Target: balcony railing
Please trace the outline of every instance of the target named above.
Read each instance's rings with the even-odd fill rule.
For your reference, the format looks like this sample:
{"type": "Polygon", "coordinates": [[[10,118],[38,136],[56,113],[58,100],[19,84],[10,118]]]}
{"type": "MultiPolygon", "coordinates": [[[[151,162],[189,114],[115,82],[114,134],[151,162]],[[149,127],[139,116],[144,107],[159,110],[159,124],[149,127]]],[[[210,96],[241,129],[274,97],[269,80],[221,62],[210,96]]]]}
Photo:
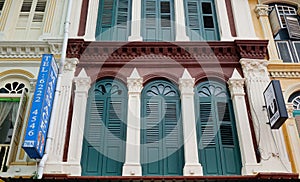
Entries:
{"type": "Polygon", "coordinates": [[[7,168],[6,166],[6,162],[8,157],[9,149],[9,144],[0,144],[0,172],[6,172],[7,168]]]}

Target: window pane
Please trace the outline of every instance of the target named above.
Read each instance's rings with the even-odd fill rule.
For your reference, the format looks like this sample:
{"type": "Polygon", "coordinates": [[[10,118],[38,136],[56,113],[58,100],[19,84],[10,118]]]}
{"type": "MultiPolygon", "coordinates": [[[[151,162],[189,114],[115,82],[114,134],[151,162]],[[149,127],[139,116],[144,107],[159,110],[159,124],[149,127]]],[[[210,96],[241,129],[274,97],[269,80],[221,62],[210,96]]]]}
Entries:
{"type": "Polygon", "coordinates": [[[45,12],[46,4],[46,0],[39,0],[37,3],[35,10],[37,12],[45,12]]]}
{"type": "Polygon", "coordinates": [[[211,16],[203,16],[204,24],[204,28],[214,28],[213,17],[211,16]]]}
{"type": "Polygon", "coordinates": [[[211,3],[202,3],[202,12],[205,14],[212,14],[212,12],[211,3]]]}
{"type": "Polygon", "coordinates": [[[161,13],[170,13],[170,2],[161,2],[161,13]]]}
{"type": "Polygon", "coordinates": [[[280,57],[283,61],[284,62],[293,62],[292,56],[290,50],[289,46],[287,42],[277,42],[277,46],[280,57]]]}
{"type": "Polygon", "coordinates": [[[22,5],[21,12],[30,12],[32,3],[32,0],[24,0],[22,5]]]}
{"type": "Polygon", "coordinates": [[[298,42],[293,42],[294,46],[295,53],[297,58],[297,61],[300,62],[300,41],[296,41],[298,42]]]}
{"type": "Polygon", "coordinates": [[[171,26],[170,15],[162,15],[161,18],[161,27],[170,27],[171,26]]]}

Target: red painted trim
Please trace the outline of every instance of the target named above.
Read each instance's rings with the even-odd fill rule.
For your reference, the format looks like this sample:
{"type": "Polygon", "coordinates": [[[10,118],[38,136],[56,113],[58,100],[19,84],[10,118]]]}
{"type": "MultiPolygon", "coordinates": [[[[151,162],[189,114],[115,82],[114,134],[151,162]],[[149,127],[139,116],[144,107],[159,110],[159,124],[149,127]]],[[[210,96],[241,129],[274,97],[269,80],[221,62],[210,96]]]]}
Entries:
{"type": "Polygon", "coordinates": [[[232,36],[234,37],[238,36],[237,35],[235,27],[235,23],[233,14],[231,0],[225,0],[227,12],[229,20],[230,27],[231,33],[232,36]]]}
{"type": "Polygon", "coordinates": [[[83,0],[82,3],[81,11],[80,20],[78,32],[78,36],[84,36],[85,34],[86,27],[87,17],[88,12],[89,0],[83,0]]]}

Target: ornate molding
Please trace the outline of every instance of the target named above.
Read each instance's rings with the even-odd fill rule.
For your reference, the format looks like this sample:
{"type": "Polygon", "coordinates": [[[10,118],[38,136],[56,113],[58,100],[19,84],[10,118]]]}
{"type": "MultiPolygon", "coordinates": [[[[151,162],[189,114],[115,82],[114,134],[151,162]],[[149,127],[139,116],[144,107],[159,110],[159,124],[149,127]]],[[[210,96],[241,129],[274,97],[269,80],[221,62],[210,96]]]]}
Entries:
{"type": "Polygon", "coordinates": [[[195,79],[193,78],[187,79],[189,78],[180,78],[179,81],[179,88],[181,92],[181,94],[192,94],[194,93],[194,89],[195,79]]]}
{"type": "Polygon", "coordinates": [[[212,42],[86,42],[81,39],[69,39],[69,42],[67,52],[67,57],[80,59],[80,64],[98,64],[102,63],[116,65],[116,64],[121,65],[126,64],[137,57],[140,60],[134,63],[139,64],[148,65],[154,62],[160,62],[160,60],[168,58],[174,60],[178,63],[188,66],[188,65],[210,64],[237,64],[240,59],[241,58],[264,59],[267,54],[267,47],[268,41],[264,40],[237,40],[233,42],[226,42],[222,41],[212,42]]]}
{"type": "Polygon", "coordinates": [[[269,6],[268,5],[258,4],[257,6],[256,4],[255,11],[255,12],[258,18],[262,16],[268,17],[269,12],[268,11],[269,6]]]}
{"type": "Polygon", "coordinates": [[[245,78],[250,79],[256,79],[254,78],[263,79],[268,79],[268,72],[267,67],[268,63],[267,60],[249,59],[241,59],[240,63],[241,63],[244,75],[245,78]]]}
{"type": "Polygon", "coordinates": [[[294,117],[293,114],[294,108],[293,107],[293,103],[287,103],[286,106],[287,111],[288,115],[289,118],[293,118],[294,117]]]}
{"type": "Polygon", "coordinates": [[[67,57],[66,62],[64,66],[64,71],[75,71],[76,67],[76,66],[78,63],[79,62],[77,58],[73,58],[69,59],[67,57]]]}
{"type": "Polygon", "coordinates": [[[300,78],[300,71],[268,71],[270,72],[270,76],[276,78],[300,78]]]}
{"type": "Polygon", "coordinates": [[[62,42],[60,41],[46,41],[48,42],[42,41],[27,41],[29,42],[23,41],[22,42],[16,41],[17,42],[11,41],[4,41],[0,42],[0,58],[38,58],[42,57],[42,54],[51,53],[55,55],[56,56],[60,56],[61,52],[61,48],[62,42]]]}
{"type": "Polygon", "coordinates": [[[244,88],[245,79],[244,78],[238,79],[234,79],[230,78],[228,82],[229,87],[231,95],[231,97],[238,96],[243,96],[245,95],[244,88]]]}
{"type": "Polygon", "coordinates": [[[37,79],[31,79],[29,80],[30,84],[30,90],[29,88],[30,93],[32,93],[33,94],[35,90],[36,84],[37,79]]]}
{"type": "Polygon", "coordinates": [[[74,80],[76,88],[75,92],[80,93],[85,93],[87,94],[90,87],[91,80],[90,77],[75,77],[74,80]]]}
{"type": "Polygon", "coordinates": [[[127,81],[128,93],[141,93],[141,92],[143,88],[143,78],[129,78],[131,77],[127,78],[127,81]]]}

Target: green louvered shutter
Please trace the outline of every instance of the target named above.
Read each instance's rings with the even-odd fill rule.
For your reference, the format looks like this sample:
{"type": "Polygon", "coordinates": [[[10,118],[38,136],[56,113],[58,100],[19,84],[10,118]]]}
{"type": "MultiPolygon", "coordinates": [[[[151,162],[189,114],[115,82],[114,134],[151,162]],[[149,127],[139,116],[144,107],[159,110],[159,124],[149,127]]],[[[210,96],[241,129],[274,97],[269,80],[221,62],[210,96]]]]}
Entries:
{"type": "Polygon", "coordinates": [[[219,40],[219,34],[218,30],[216,14],[214,0],[185,0],[185,11],[186,17],[187,31],[191,41],[196,40],[194,41],[201,40],[219,40]]]}
{"type": "Polygon", "coordinates": [[[131,10],[131,0],[100,0],[99,5],[99,9],[97,22],[96,33],[96,40],[111,41],[126,41],[128,38],[130,32],[131,10]]]}
{"type": "Polygon", "coordinates": [[[142,33],[144,41],[173,41],[175,40],[174,25],[174,7],[173,0],[143,0],[143,26],[142,33]]]}
{"type": "Polygon", "coordinates": [[[81,164],[82,166],[82,175],[87,176],[120,176],[122,173],[122,167],[125,160],[125,149],[127,105],[127,91],[123,84],[115,80],[105,79],[95,84],[95,86],[90,89],[87,107],[86,119],[83,144],[81,164]]]}
{"type": "Polygon", "coordinates": [[[142,130],[141,135],[142,139],[141,154],[142,169],[143,175],[149,176],[170,175],[182,175],[183,165],[182,133],[182,126],[180,116],[180,105],[178,93],[169,82],[161,81],[156,81],[149,84],[144,88],[142,95],[143,98],[142,103],[142,130]]]}
{"type": "Polygon", "coordinates": [[[197,135],[199,151],[199,161],[203,167],[203,171],[205,175],[236,175],[241,174],[241,163],[240,154],[236,131],[232,106],[226,87],[219,83],[211,81],[209,82],[204,82],[197,86],[195,95],[196,107],[197,135]]]}

